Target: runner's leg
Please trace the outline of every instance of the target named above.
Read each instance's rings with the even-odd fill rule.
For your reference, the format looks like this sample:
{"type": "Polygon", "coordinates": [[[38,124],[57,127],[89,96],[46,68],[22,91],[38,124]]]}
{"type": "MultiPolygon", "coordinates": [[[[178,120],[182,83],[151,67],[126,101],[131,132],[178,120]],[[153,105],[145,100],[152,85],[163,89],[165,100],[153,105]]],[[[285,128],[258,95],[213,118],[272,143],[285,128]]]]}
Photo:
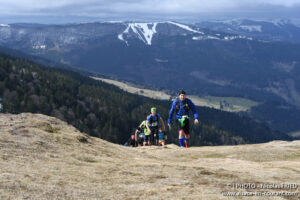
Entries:
{"type": "Polygon", "coordinates": [[[184,130],[185,142],[186,148],[189,148],[190,147],[189,142],[190,135],[189,132],[189,119],[186,119],[185,122],[185,124],[183,128],[184,130]]]}

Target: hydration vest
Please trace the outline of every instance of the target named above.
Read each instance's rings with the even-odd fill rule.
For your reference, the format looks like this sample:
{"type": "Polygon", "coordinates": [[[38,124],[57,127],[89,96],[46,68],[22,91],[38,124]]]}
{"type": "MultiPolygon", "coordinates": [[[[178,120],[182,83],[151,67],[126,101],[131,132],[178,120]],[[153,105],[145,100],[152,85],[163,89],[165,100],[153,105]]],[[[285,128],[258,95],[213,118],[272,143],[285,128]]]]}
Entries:
{"type": "MultiPolygon", "coordinates": [[[[176,100],[175,112],[176,112],[177,114],[180,109],[180,102],[178,101],[180,101],[178,97],[176,100]]],[[[184,106],[188,113],[190,110],[190,108],[188,104],[188,98],[185,98],[184,102],[184,106]]]]}

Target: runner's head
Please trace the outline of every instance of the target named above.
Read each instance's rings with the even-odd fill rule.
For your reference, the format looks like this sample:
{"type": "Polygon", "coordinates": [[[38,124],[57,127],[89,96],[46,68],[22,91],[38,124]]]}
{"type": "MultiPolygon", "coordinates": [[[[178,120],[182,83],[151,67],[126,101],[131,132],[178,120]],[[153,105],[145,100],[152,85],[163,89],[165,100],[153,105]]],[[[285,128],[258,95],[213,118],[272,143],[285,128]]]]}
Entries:
{"type": "Polygon", "coordinates": [[[179,98],[181,101],[185,100],[186,96],[186,92],[183,90],[182,89],[179,93],[179,98]]]}
{"type": "Polygon", "coordinates": [[[135,139],[135,135],[131,135],[131,139],[134,140],[135,139]]]}
{"type": "Polygon", "coordinates": [[[156,115],[156,108],[154,107],[151,108],[151,113],[152,115],[156,115]]]}

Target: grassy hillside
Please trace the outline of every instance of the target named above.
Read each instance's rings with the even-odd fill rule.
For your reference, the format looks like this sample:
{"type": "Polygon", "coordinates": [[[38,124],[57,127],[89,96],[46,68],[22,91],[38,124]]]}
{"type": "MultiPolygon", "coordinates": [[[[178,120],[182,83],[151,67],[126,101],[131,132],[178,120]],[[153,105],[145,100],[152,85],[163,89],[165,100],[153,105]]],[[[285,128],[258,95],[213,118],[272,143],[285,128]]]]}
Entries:
{"type": "Polygon", "coordinates": [[[207,200],[226,199],[246,199],[246,197],[226,197],[223,193],[232,192],[276,192],[281,191],[290,192],[291,196],[254,196],[247,199],[277,200],[290,199],[298,199],[299,187],[295,189],[263,189],[259,188],[253,189],[234,189],[231,184],[253,183],[257,185],[263,184],[267,185],[289,183],[300,184],[300,141],[287,142],[279,141],[261,144],[234,146],[204,147],[193,147],[189,149],[181,149],[174,145],[169,145],[165,148],[152,147],[130,148],[110,143],[81,133],[73,127],[55,118],[42,115],[35,115],[26,113],[18,115],[0,114],[0,172],[0,199],[150,199],[203,199],[207,200]]]}
{"type": "MultiPolygon", "coordinates": [[[[171,102],[155,100],[137,95],[127,93],[116,87],[87,77],[74,72],[45,67],[25,60],[13,58],[5,55],[0,55],[0,96],[2,100],[3,107],[2,112],[19,113],[23,112],[42,113],[47,115],[54,116],[73,125],[81,131],[88,133],[89,135],[99,137],[115,143],[122,143],[126,141],[129,136],[149,112],[152,106],[156,106],[159,112],[166,121],[171,102]]],[[[199,106],[198,110],[200,117],[200,125],[191,129],[192,145],[198,145],[209,144],[213,145],[234,144],[264,142],[276,139],[290,139],[287,135],[273,130],[246,117],[239,116],[235,114],[220,111],[199,106]]],[[[169,134],[169,142],[177,142],[178,134],[174,128],[169,134]]]]}

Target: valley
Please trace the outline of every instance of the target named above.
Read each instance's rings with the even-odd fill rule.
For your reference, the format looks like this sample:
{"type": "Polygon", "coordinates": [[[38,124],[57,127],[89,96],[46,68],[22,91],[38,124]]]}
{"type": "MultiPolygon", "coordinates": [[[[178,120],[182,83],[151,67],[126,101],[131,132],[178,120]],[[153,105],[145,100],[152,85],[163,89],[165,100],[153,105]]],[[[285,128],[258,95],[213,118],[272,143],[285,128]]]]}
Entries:
{"type": "MultiPolygon", "coordinates": [[[[174,97],[178,88],[184,89],[198,105],[233,112],[242,112],[248,116],[283,132],[294,132],[300,130],[299,120],[300,116],[300,60],[299,27],[290,21],[281,20],[275,22],[241,19],[217,22],[212,21],[203,23],[185,23],[173,21],[152,21],[146,22],[138,21],[99,22],[91,23],[50,25],[36,24],[6,24],[0,27],[0,45],[4,47],[4,53],[13,54],[10,49],[27,54],[28,58],[46,65],[61,66],[65,69],[80,71],[89,76],[94,76],[98,73],[140,86],[150,86],[164,92],[141,91],[130,84],[126,90],[143,95],[166,100],[174,97]]],[[[123,83],[113,83],[118,86],[123,83]]]]}

